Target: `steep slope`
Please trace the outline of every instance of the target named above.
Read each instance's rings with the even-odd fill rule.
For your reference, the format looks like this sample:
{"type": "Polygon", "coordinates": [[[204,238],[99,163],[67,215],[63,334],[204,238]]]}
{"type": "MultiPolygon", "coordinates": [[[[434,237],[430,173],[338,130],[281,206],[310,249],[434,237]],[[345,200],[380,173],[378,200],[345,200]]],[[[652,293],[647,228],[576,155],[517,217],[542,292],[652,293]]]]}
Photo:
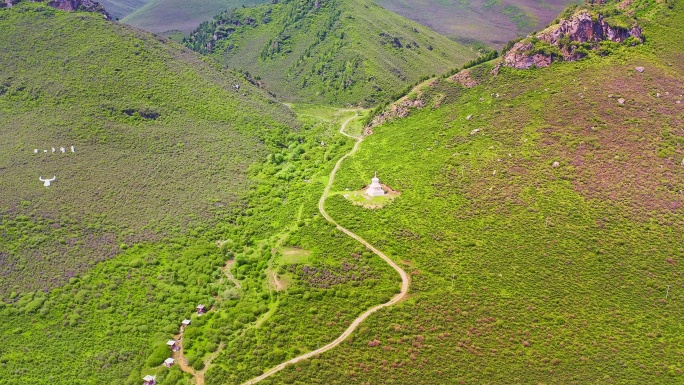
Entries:
{"type": "Polygon", "coordinates": [[[412,109],[407,117],[376,126],[353,158],[342,164],[334,190],[343,192],[328,201],[327,210],[339,223],[366,238],[411,270],[411,299],[372,318],[341,347],[307,363],[292,366],[270,380],[274,383],[329,384],[361,383],[385,384],[520,383],[581,384],[681,383],[684,378],[682,360],[684,297],[683,239],[684,221],[684,72],[681,48],[684,44],[684,2],[637,1],[619,4],[641,25],[646,40],[643,45],[610,44],[610,51],[590,51],[585,59],[525,70],[502,67],[497,75],[492,75],[496,62],[475,67],[452,80],[443,79],[410,96],[426,107],[412,109]],[[381,210],[367,210],[344,199],[345,188],[359,189],[376,169],[384,182],[402,194],[381,210]]]}
{"type": "Polygon", "coordinates": [[[31,2],[0,11],[0,62],[3,68],[0,78],[0,225],[1,294],[51,288],[82,272],[98,261],[111,258],[133,243],[151,242],[184,233],[188,228],[231,218],[248,186],[245,176],[247,166],[264,155],[295,124],[291,112],[228,71],[220,71],[204,63],[196,54],[147,33],[141,33],[92,13],[66,13],[31,2]],[[57,178],[48,188],[38,178],[57,178]]]}
{"type": "Polygon", "coordinates": [[[194,1],[172,0],[149,0],[144,6],[123,18],[122,22],[154,33],[165,34],[178,31],[186,34],[197,28],[199,24],[210,19],[217,14],[224,11],[241,7],[262,4],[267,0],[210,0],[194,1]]]}
{"type": "Polygon", "coordinates": [[[458,41],[471,42],[479,42],[499,47],[518,36],[524,36],[532,31],[537,30],[551,21],[567,6],[574,2],[569,0],[536,1],[524,0],[499,0],[447,1],[434,0],[416,1],[394,0],[377,0],[378,4],[405,17],[427,26],[440,33],[458,41]]]}
{"type": "Polygon", "coordinates": [[[340,0],[323,1],[311,0],[288,0],[254,8],[233,10],[219,15],[212,21],[203,24],[186,39],[186,45],[203,53],[208,53],[230,68],[244,69],[254,79],[284,99],[339,104],[374,104],[391,98],[407,85],[423,77],[457,67],[475,56],[474,52],[416,23],[389,12],[367,0],[356,1],[340,0]]]}

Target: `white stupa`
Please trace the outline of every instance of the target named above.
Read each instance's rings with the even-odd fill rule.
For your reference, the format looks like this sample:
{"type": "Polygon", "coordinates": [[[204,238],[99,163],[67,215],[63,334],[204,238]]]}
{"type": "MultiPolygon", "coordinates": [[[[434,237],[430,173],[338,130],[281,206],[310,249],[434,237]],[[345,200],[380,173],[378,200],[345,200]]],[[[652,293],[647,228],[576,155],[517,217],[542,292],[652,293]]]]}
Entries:
{"type": "Polygon", "coordinates": [[[378,196],[384,196],[385,192],[382,187],[379,179],[377,176],[377,171],[373,179],[371,185],[367,188],[366,192],[369,196],[373,197],[378,196]]]}

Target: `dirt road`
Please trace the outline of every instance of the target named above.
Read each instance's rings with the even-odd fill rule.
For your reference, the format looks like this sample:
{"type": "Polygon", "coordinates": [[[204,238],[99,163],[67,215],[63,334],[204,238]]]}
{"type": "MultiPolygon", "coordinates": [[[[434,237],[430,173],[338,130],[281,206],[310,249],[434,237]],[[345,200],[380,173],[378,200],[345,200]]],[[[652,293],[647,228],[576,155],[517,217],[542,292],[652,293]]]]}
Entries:
{"type": "Polygon", "coordinates": [[[344,121],[341,127],[340,132],[344,135],[357,140],[351,151],[338,160],[330,175],[328,183],[319,201],[318,208],[325,219],[336,226],[339,230],[361,243],[395,269],[402,279],[402,283],[400,292],[394,296],[391,300],[383,304],[378,305],[366,311],[354,320],[344,332],[332,342],[320,348],[289,360],[278,365],[270,369],[261,375],[246,382],[242,385],[249,385],[254,384],[274,374],[283,369],[288,365],[310,358],[332,349],[340,344],[353,333],[358,326],[369,316],[378,310],[394,304],[398,302],[407,294],[409,286],[409,277],[407,273],[393,261],[383,253],[374,247],[364,239],[338,224],[325,210],[325,201],[333,184],[335,176],[342,162],[357,151],[359,146],[363,139],[362,137],[355,137],[344,132],[344,130],[349,122],[358,117],[358,114],[344,121]]]}

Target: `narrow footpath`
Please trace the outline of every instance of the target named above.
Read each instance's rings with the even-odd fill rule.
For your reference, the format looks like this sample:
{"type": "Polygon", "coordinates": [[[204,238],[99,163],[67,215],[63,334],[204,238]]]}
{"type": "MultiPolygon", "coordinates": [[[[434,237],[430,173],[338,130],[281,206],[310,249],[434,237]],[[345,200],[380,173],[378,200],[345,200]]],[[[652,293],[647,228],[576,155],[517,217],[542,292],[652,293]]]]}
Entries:
{"type": "Polygon", "coordinates": [[[354,154],[358,149],[364,137],[356,137],[348,134],[344,131],[346,127],[350,122],[359,116],[355,115],[344,122],[341,127],[340,133],[357,141],[351,151],[338,160],[330,175],[328,182],[320,199],[318,205],[319,210],[323,217],[329,222],[333,224],[341,231],[365,246],[395,269],[402,279],[401,291],[397,294],[389,301],[371,308],[356,318],[344,332],[332,342],[318,349],[291,359],[276,366],[268,370],[263,374],[244,383],[243,385],[249,385],[254,384],[274,374],[283,369],[288,365],[313,357],[332,349],[340,344],[353,333],[360,324],[372,314],[378,310],[392,305],[400,301],[406,296],[409,286],[409,277],[407,273],[392,260],[365,240],[349,230],[339,225],[325,210],[325,201],[333,184],[335,176],[342,162],[348,157],[354,154]]]}
{"type": "MultiPolygon", "coordinates": [[[[193,376],[195,385],[204,385],[204,375],[214,358],[216,358],[222,350],[224,346],[223,341],[218,347],[210,356],[205,359],[203,370],[195,371],[188,363],[188,361],[183,352],[182,340],[184,332],[184,327],[180,326],[179,333],[174,336],[174,340],[178,341],[180,346],[179,351],[172,353],[172,358],[174,358],[175,362],[183,372],[187,373],[193,376]]],[[[238,280],[234,278],[230,270],[233,260],[227,262],[223,269],[222,269],[227,278],[240,290],[241,286],[238,280]]]]}
{"type": "Polygon", "coordinates": [[[190,374],[194,377],[195,381],[195,385],[204,385],[204,380],[203,376],[199,376],[195,371],[188,363],[183,353],[182,340],[183,335],[184,327],[181,327],[178,334],[174,336],[174,340],[178,341],[178,344],[180,348],[177,352],[173,352],[172,357],[183,372],[190,374]]]}

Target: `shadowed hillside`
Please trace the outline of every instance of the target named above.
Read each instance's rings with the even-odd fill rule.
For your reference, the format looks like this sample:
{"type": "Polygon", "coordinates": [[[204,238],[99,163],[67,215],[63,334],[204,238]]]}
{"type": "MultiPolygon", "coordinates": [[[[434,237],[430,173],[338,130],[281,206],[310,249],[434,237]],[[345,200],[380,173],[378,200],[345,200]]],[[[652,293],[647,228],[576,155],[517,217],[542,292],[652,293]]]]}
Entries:
{"type": "Polygon", "coordinates": [[[4,336],[0,357],[0,384],[110,384],[139,385],[143,377],[154,373],[159,384],[176,385],[198,383],[176,365],[170,368],[161,365],[171,354],[166,342],[178,333],[181,320],[192,319],[181,342],[188,365],[199,371],[210,366],[212,358],[224,352],[246,363],[230,366],[233,375],[244,378],[279,360],[320,344],[340,327],[300,316],[312,310],[321,317],[347,322],[370,305],[382,303],[397,289],[396,277],[386,264],[371,257],[354,240],[341,237],[317,213],[317,200],[335,159],[351,147],[351,141],[339,136],[339,125],[364,111],[301,106],[283,107],[229,71],[221,71],[171,41],[103,20],[100,15],[57,11],[42,4],[29,3],[0,11],[0,60],[3,70],[0,80],[0,284],[0,335],[4,336]],[[293,322],[278,336],[296,341],[286,350],[255,358],[254,349],[245,349],[255,331],[270,333],[271,323],[293,322]],[[198,318],[193,311],[199,303],[207,305],[208,313],[198,318]],[[38,178],[57,176],[48,188],[38,178]]]}
{"type": "Polygon", "coordinates": [[[197,55],[173,44],[160,44],[158,38],[103,19],[97,14],[63,12],[28,2],[0,12],[0,60],[3,69],[0,75],[0,209],[2,220],[0,224],[0,260],[4,263],[0,280],[0,293],[29,289],[47,289],[80,273],[96,262],[116,256],[128,244],[156,240],[179,233],[198,223],[228,219],[239,205],[238,199],[246,189],[245,170],[254,160],[263,157],[280,134],[294,124],[289,111],[228,71],[219,71],[204,63],[197,55]],[[48,189],[38,178],[58,178],[48,189]],[[22,39],[32,44],[16,44],[22,39]]]}
{"type": "Polygon", "coordinates": [[[186,45],[200,52],[209,54],[230,68],[243,69],[254,79],[283,99],[338,104],[360,104],[370,105],[390,99],[409,84],[414,83],[422,77],[455,68],[476,56],[474,52],[420,25],[389,12],[367,0],[356,1],[338,0],[323,2],[312,0],[288,0],[258,7],[231,11],[218,15],[212,22],[204,23],[186,39],[186,45]]]}

